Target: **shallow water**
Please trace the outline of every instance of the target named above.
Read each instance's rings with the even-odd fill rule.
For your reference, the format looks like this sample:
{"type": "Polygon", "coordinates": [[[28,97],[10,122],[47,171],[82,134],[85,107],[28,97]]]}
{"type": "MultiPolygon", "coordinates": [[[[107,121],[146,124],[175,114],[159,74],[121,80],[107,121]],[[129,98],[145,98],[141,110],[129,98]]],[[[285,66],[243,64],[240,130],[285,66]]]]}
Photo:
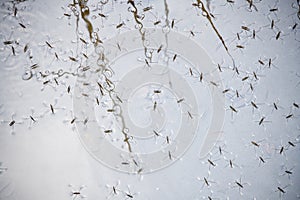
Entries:
{"type": "Polygon", "coordinates": [[[160,1],[69,1],[0,1],[0,63],[0,199],[183,199],[300,199],[299,150],[299,107],[300,103],[299,40],[299,1],[256,1],[250,6],[251,1],[198,1],[181,2],[168,0],[160,1]]]}

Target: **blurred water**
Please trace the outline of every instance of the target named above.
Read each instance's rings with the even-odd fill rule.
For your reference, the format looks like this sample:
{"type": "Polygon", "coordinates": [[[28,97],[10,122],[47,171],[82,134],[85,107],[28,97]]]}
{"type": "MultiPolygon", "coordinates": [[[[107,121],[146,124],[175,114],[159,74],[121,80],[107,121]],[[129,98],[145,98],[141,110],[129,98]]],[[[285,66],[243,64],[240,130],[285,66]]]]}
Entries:
{"type": "Polygon", "coordinates": [[[21,0],[15,1],[1,1],[0,8],[1,29],[0,36],[0,199],[192,199],[299,199],[300,184],[299,165],[299,104],[300,100],[299,43],[299,1],[262,1],[202,1],[195,1],[180,2],[172,0],[152,1],[64,1],[21,0]]]}

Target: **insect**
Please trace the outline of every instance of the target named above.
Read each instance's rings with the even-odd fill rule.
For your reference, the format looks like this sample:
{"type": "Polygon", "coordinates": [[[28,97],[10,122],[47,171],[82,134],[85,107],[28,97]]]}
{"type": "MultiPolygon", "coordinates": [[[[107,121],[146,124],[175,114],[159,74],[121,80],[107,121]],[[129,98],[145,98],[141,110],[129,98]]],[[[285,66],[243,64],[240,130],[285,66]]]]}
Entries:
{"type": "Polygon", "coordinates": [[[184,98],[180,98],[182,99],[178,99],[177,102],[178,104],[184,101],[184,98]]]}
{"type": "Polygon", "coordinates": [[[170,160],[173,160],[173,157],[170,150],[168,152],[168,156],[170,160]]]}
{"type": "Polygon", "coordinates": [[[265,117],[262,117],[259,122],[258,124],[260,125],[265,121],[265,117]]]}
{"type": "MultiPolygon", "coordinates": [[[[86,187],[83,185],[77,190],[72,190],[70,194],[73,198],[73,200],[78,199],[79,196],[80,198],[81,199],[85,198],[85,197],[82,193],[81,191],[86,187]]],[[[71,183],[70,185],[69,183],[69,187],[72,187],[71,183]]]]}
{"type": "MultiPolygon", "coordinates": [[[[268,66],[270,69],[271,65],[275,65],[272,63],[272,58],[269,58],[268,61],[268,66]]],[[[273,60],[277,59],[275,58],[277,57],[273,58],[273,60]]]]}
{"type": "Polygon", "coordinates": [[[230,91],[230,89],[226,89],[221,92],[224,94],[230,91]]]}
{"type": "Polygon", "coordinates": [[[234,0],[226,0],[226,3],[223,5],[222,6],[230,5],[232,7],[235,2],[234,0]]]}
{"type": "Polygon", "coordinates": [[[46,43],[48,47],[52,49],[53,47],[49,42],[45,41],[45,43],[46,43]]]}
{"type": "Polygon", "coordinates": [[[88,117],[86,117],[83,122],[83,123],[85,126],[88,122],[88,117]]]}
{"type": "Polygon", "coordinates": [[[241,177],[238,182],[236,179],[234,183],[236,187],[238,187],[240,194],[242,195],[241,191],[247,183],[243,183],[241,179],[241,177]]]}
{"type": "Polygon", "coordinates": [[[175,20],[173,19],[171,23],[171,28],[174,28],[175,20]]]}
{"type": "Polygon", "coordinates": [[[285,188],[286,188],[290,185],[285,185],[287,186],[283,187],[278,186],[276,191],[274,192],[279,192],[279,196],[281,199],[282,195],[284,195],[286,192],[285,188]]]}
{"type": "Polygon", "coordinates": [[[20,23],[19,24],[20,26],[25,29],[26,27],[24,24],[20,23]]]}
{"type": "Polygon", "coordinates": [[[131,198],[132,200],[133,196],[133,195],[129,193],[125,193],[126,197],[131,198]]]}
{"type": "Polygon", "coordinates": [[[251,105],[256,109],[258,109],[258,106],[256,104],[256,102],[255,104],[252,100],[251,103],[251,105]]]}
{"type": "Polygon", "coordinates": [[[76,118],[75,116],[70,122],[70,124],[73,124],[75,122],[76,118]]]}
{"type": "Polygon", "coordinates": [[[113,132],[111,129],[106,129],[108,130],[104,130],[104,133],[109,134],[113,132]]]}
{"type": "Polygon", "coordinates": [[[54,111],[54,108],[52,104],[50,104],[50,109],[53,115],[54,113],[55,115],[54,111]]]}
{"type": "Polygon", "coordinates": [[[24,47],[23,52],[26,53],[28,49],[28,45],[27,43],[24,47]]]}
{"type": "Polygon", "coordinates": [[[266,162],[264,158],[261,156],[258,157],[259,161],[259,166],[262,162],[264,164],[266,162]]]}
{"type": "Polygon", "coordinates": [[[128,148],[128,149],[131,153],[130,139],[134,139],[133,138],[132,136],[128,136],[126,133],[124,140],[123,140],[126,144],[127,142],[128,148]]]}
{"type": "Polygon", "coordinates": [[[121,103],[123,103],[122,99],[117,95],[116,96],[117,100],[121,103]]]}
{"type": "Polygon", "coordinates": [[[83,38],[79,38],[81,42],[83,42],[86,46],[87,44],[87,43],[83,38]]]}
{"type": "Polygon", "coordinates": [[[13,14],[15,18],[16,16],[18,11],[17,7],[14,6],[14,11],[13,14]]]}
{"type": "Polygon", "coordinates": [[[164,45],[160,45],[158,49],[157,48],[157,52],[158,54],[161,50],[163,46],[164,45]]]}
{"type": "Polygon", "coordinates": [[[9,45],[13,44],[13,41],[9,40],[5,41],[2,43],[5,45],[9,45]]]}
{"type": "Polygon", "coordinates": [[[290,114],[288,115],[284,118],[289,119],[293,117],[293,114],[290,114]]]}
{"type": "Polygon", "coordinates": [[[71,88],[70,84],[67,88],[67,93],[70,93],[71,89],[71,88]]]}
{"type": "Polygon", "coordinates": [[[100,13],[98,13],[99,16],[103,18],[107,18],[108,16],[104,14],[100,13]]]}
{"type": "Polygon", "coordinates": [[[31,69],[35,69],[39,67],[40,66],[36,63],[30,66],[31,69]]]}
{"type": "Polygon", "coordinates": [[[58,85],[59,85],[57,78],[54,78],[54,80],[57,86],[58,85]]]}
{"type": "Polygon", "coordinates": [[[251,29],[249,27],[245,26],[241,26],[241,29],[246,31],[250,31],[251,29]]]}
{"type": "Polygon", "coordinates": [[[238,69],[239,68],[235,67],[232,69],[239,75],[240,74],[238,69]]]}
{"type": "Polygon", "coordinates": [[[15,124],[15,120],[12,120],[9,124],[9,126],[13,126],[15,124]]]}
{"type": "Polygon", "coordinates": [[[286,147],[282,146],[281,147],[279,150],[279,154],[282,154],[285,148],[286,147]]]}
{"type": "Polygon", "coordinates": [[[15,50],[15,49],[12,45],[11,47],[13,56],[15,56],[16,55],[15,50]]]}
{"type": "Polygon", "coordinates": [[[281,20],[276,20],[276,21],[273,19],[270,20],[269,16],[268,19],[269,17],[270,24],[265,25],[265,27],[269,27],[271,30],[275,30],[275,27],[278,31],[279,29],[276,24],[281,20]]]}
{"type": "Polygon", "coordinates": [[[212,160],[208,159],[207,162],[208,162],[210,166],[216,167],[216,165],[212,160]]]}
{"type": "Polygon", "coordinates": [[[280,30],[276,35],[275,38],[277,40],[280,38],[281,32],[280,30]]]}
{"type": "Polygon", "coordinates": [[[103,92],[104,89],[102,85],[98,82],[96,83],[98,84],[101,95],[104,96],[104,90],[103,92]]]}
{"type": "Polygon", "coordinates": [[[191,68],[189,68],[190,75],[193,76],[193,72],[191,68]]]}
{"type": "Polygon", "coordinates": [[[153,105],[153,110],[155,111],[157,107],[157,102],[155,101],[153,105]]]}
{"type": "Polygon", "coordinates": [[[231,159],[230,158],[229,163],[230,167],[233,168],[233,163],[231,159]]]}
{"type": "Polygon", "coordinates": [[[110,88],[113,84],[113,82],[106,77],[105,80],[106,83],[110,88]]]}
{"type": "Polygon", "coordinates": [[[296,23],[292,26],[292,30],[295,30],[298,25],[298,23],[296,23]]]}
{"type": "Polygon", "coordinates": [[[121,190],[117,188],[120,184],[120,181],[117,181],[117,184],[113,185],[114,186],[106,185],[106,187],[111,188],[111,192],[110,193],[107,197],[106,199],[108,199],[113,196],[118,195],[119,192],[121,192],[121,190]]]}
{"type": "Polygon", "coordinates": [[[251,91],[254,91],[254,88],[251,82],[249,85],[251,91]]]}
{"type": "Polygon", "coordinates": [[[236,33],[237,39],[240,40],[240,36],[239,33],[236,33]]]}
{"type": "Polygon", "coordinates": [[[161,135],[157,132],[158,131],[153,130],[153,132],[157,137],[161,135]]]}
{"type": "Polygon", "coordinates": [[[219,153],[221,155],[223,155],[223,151],[221,146],[218,147],[219,153]]]}
{"type": "Polygon", "coordinates": [[[148,60],[146,58],[145,61],[146,65],[150,68],[151,67],[148,60]]]}
{"type": "Polygon", "coordinates": [[[193,118],[192,114],[188,111],[187,110],[188,115],[192,120],[193,118]]]}
{"type": "Polygon", "coordinates": [[[293,171],[292,171],[294,167],[293,167],[289,169],[285,167],[285,169],[283,173],[284,174],[279,175],[282,176],[283,176],[287,175],[290,180],[290,177],[293,173],[293,171]]]}
{"type": "Polygon", "coordinates": [[[236,97],[239,98],[240,96],[238,90],[236,90],[235,93],[236,93],[236,97]]]}
{"type": "Polygon", "coordinates": [[[274,101],[273,105],[276,110],[278,110],[278,107],[276,103],[274,101]]]}
{"type": "Polygon", "coordinates": [[[177,54],[174,55],[172,61],[173,59],[173,63],[176,59],[177,57],[177,54]]]}
{"type": "Polygon", "coordinates": [[[293,103],[293,106],[297,108],[299,108],[299,105],[295,103],[293,103]]]}
{"type": "Polygon", "coordinates": [[[295,147],[295,144],[293,142],[289,141],[288,140],[288,144],[293,147],[295,147]]]}
{"type": "Polygon", "coordinates": [[[156,21],[153,23],[155,26],[161,23],[161,21],[159,20],[157,21],[156,21]]]}
{"type": "Polygon", "coordinates": [[[240,182],[236,181],[235,182],[238,186],[240,188],[244,188],[244,187],[241,182],[240,180],[240,182]]]}
{"type": "MultiPolygon", "coordinates": [[[[77,59],[73,57],[69,56],[69,59],[74,62],[77,62],[77,59]]],[[[86,71],[85,69],[84,71],[86,71]]]]}
{"type": "Polygon", "coordinates": [[[129,165],[131,163],[127,162],[123,161],[125,162],[121,162],[122,165],[129,165]]]}
{"type": "Polygon", "coordinates": [[[218,69],[221,73],[222,71],[222,69],[220,64],[217,64],[218,69]]]}
{"type": "Polygon", "coordinates": [[[251,144],[255,146],[255,147],[259,147],[260,146],[259,142],[253,141],[251,141],[251,144]]]}
{"type": "Polygon", "coordinates": [[[204,178],[202,179],[198,177],[197,178],[198,180],[203,181],[202,189],[203,188],[205,184],[208,188],[209,187],[212,185],[210,184],[215,182],[208,180],[208,176],[206,179],[206,177],[202,177],[204,178]]]}
{"type": "Polygon", "coordinates": [[[252,31],[252,39],[256,39],[257,38],[261,40],[261,39],[258,35],[257,37],[257,32],[254,28],[252,31]]]}
{"type": "Polygon", "coordinates": [[[8,124],[8,126],[12,128],[12,132],[10,133],[15,134],[14,130],[16,125],[19,124],[23,124],[24,122],[23,121],[19,121],[15,120],[15,118],[16,114],[14,112],[11,117],[11,120],[9,121],[3,121],[5,120],[1,121],[4,122],[8,124]]]}
{"type": "Polygon", "coordinates": [[[237,165],[233,162],[234,160],[235,159],[231,160],[233,159],[229,159],[228,163],[225,167],[229,166],[232,170],[234,167],[238,167],[238,165],[237,165]]]}
{"type": "Polygon", "coordinates": [[[210,82],[213,86],[218,87],[218,84],[216,82],[210,81],[210,82]]]}
{"type": "Polygon", "coordinates": [[[194,38],[195,34],[192,30],[188,31],[190,32],[190,36],[191,34],[194,38]]]}
{"type": "Polygon", "coordinates": [[[280,193],[286,193],[285,190],[278,186],[277,188],[280,193]]]}
{"type": "Polygon", "coordinates": [[[278,11],[278,8],[272,8],[268,11],[273,12],[274,12],[278,11]]]}
{"type": "MultiPolygon", "coordinates": [[[[82,54],[87,60],[88,58],[87,54],[83,53],[82,54]]],[[[120,49],[120,51],[121,51],[121,50],[120,49]]]]}
{"type": "Polygon", "coordinates": [[[256,73],[254,72],[253,71],[253,75],[256,81],[257,79],[258,81],[258,77],[256,73]]]}
{"type": "Polygon", "coordinates": [[[264,65],[266,64],[260,59],[258,61],[259,64],[264,65]]]}
{"type": "Polygon", "coordinates": [[[152,6],[148,6],[148,7],[143,8],[143,12],[146,12],[152,10],[154,8],[152,6]]]}
{"type": "Polygon", "coordinates": [[[199,79],[201,83],[203,80],[203,73],[201,71],[199,79]]]}
{"type": "Polygon", "coordinates": [[[45,85],[51,82],[49,81],[51,80],[46,80],[48,81],[44,81],[43,84],[45,85]]]}
{"type": "Polygon", "coordinates": [[[229,107],[233,112],[237,113],[238,112],[233,106],[229,106],[229,107]]]}
{"type": "Polygon", "coordinates": [[[107,109],[107,112],[111,112],[109,113],[115,112],[115,109],[107,109]]]}
{"type": "Polygon", "coordinates": [[[169,136],[166,136],[166,140],[167,144],[170,144],[170,141],[169,136]]]}
{"type": "Polygon", "coordinates": [[[123,22],[119,23],[121,24],[116,25],[116,29],[118,29],[125,25],[125,23],[123,22]]]}
{"type": "Polygon", "coordinates": [[[274,20],[272,19],[271,21],[270,28],[273,29],[275,24],[274,20]]]}
{"type": "Polygon", "coordinates": [[[249,77],[250,76],[246,76],[242,78],[242,81],[246,81],[249,77]]]}
{"type": "Polygon", "coordinates": [[[253,0],[245,0],[249,3],[249,7],[248,8],[251,13],[252,11],[252,7],[256,10],[254,11],[258,11],[257,7],[254,5],[253,0]]]}
{"type": "Polygon", "coordinates": [[[289,170],[285,170],[285,173],[291,175],[293,172],[289,170]]]}
{"type": "Polygon", "coordinates": [[[32,121],[35,122],[37,121],[32,117],[34,116],[29,115],[31,116],[29,116],[32,121]]]}

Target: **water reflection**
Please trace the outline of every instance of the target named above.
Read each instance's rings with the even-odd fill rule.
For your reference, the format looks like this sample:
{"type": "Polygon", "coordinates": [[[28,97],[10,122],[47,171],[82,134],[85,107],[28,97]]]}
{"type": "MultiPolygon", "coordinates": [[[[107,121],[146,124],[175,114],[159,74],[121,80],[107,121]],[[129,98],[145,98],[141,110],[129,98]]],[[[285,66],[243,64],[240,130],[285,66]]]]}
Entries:
{"type": "Polygon", "coordinates": [[[292,199],[299,198],[298,187],[300,178],[296,172],[299,159],[299,83],[299,0],[273,1],[266,0],[250,1],[205,1],[177,2],[169,0],[159,1],[86,1],[76,0],[68,2],[50,1],[1,1],[0,56],[1,60],[0,87],[0,118],[1,122],[0,145],[0,199],[7,199],[62,199],[98,198],[121,199],[165,199],[240,198],[253,198],[292,199]],[[109,168],[94,159],[96,152],[100,152],[103,160],[111,162],[109,168]],[[80,102],[80,107],[73,108],[73,102],[80,102]],[[110,148],[109,144],[119,150],[114,153],[110,148]],[[147,152],[158,152],[153,158],[147,152]],[[88,144],[89,154],[83,147],[88,144]],[[165,165],[169,167],[153,172],[165,165]],[[206,51],[199,50],[195,43],[206,51]],[[205,137],[211,132],[214,137],[205,137]],[[211,58],[202,57],[207,53],[211,58]],[[184,144],[192,144],[187,149],[184,144]],[[201,147],[207,151],[201,153],[201,147]]]}

